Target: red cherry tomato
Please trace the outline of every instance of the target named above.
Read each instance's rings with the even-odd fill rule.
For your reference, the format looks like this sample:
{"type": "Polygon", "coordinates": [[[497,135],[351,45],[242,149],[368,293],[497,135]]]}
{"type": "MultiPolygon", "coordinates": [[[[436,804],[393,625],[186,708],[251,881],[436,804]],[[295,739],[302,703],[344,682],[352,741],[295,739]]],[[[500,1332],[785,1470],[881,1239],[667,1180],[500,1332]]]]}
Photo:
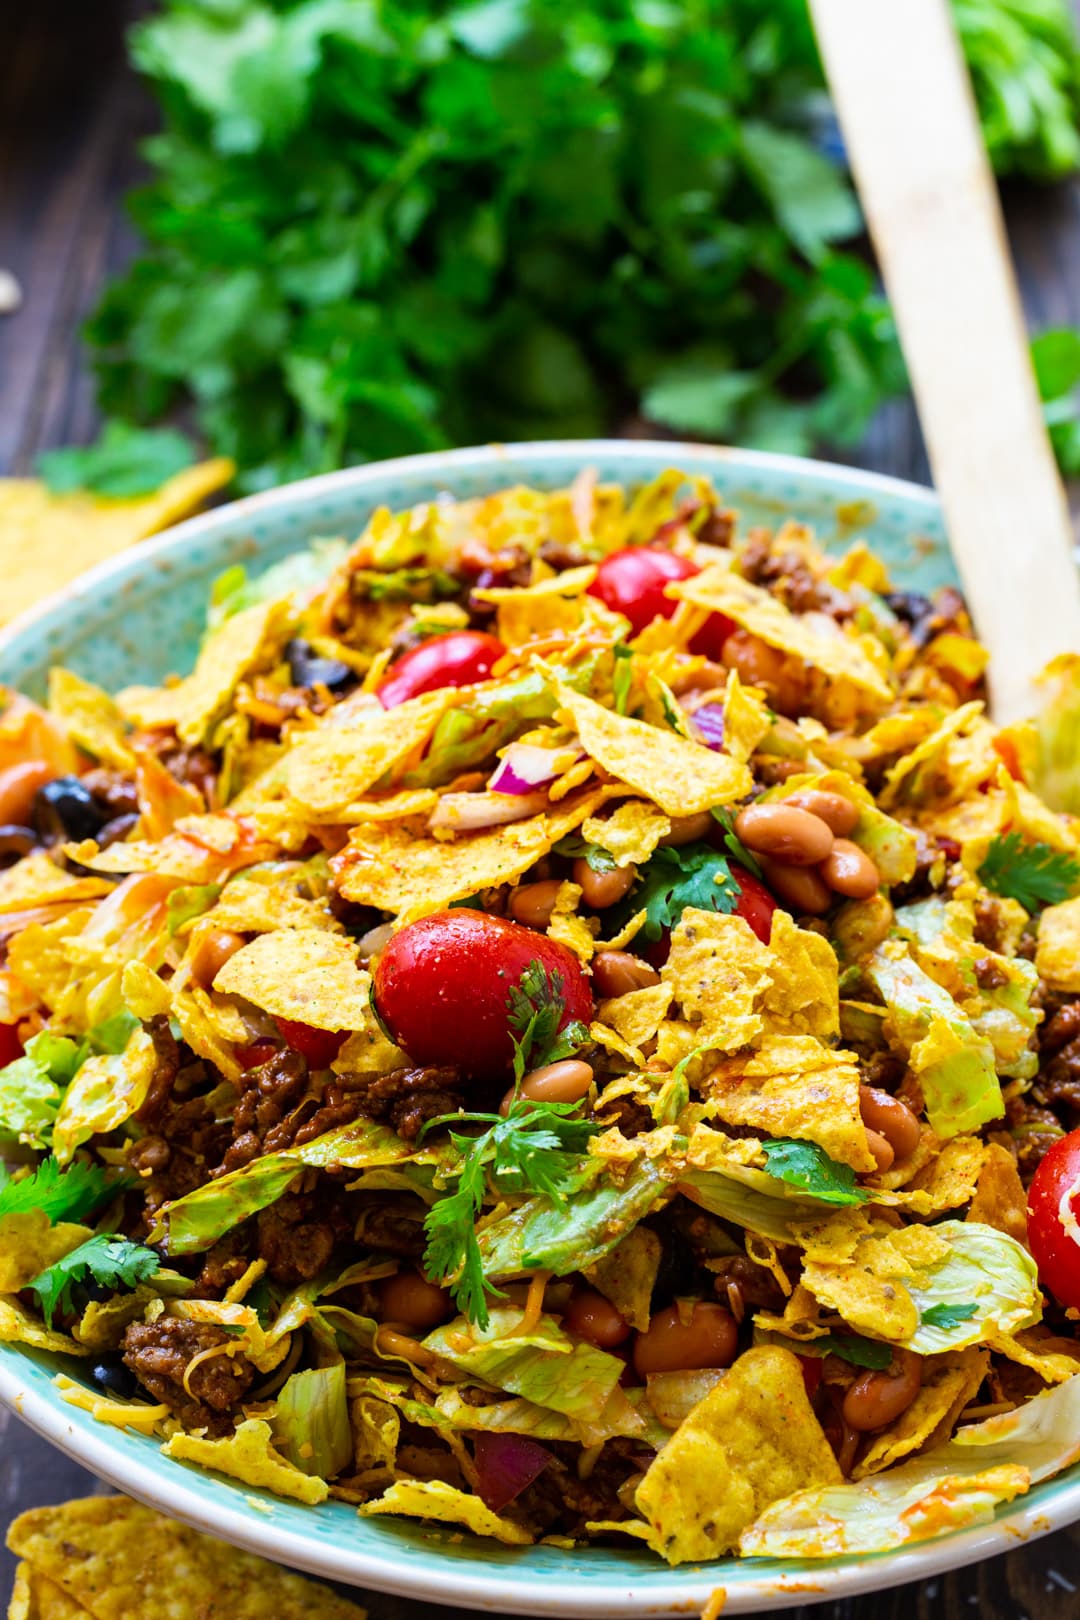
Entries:
{"type": "Polygon", "coordinates": [[[379,1013],[393,1037],[415,1063],[426,1065],[455,1064],[472,1073],[492,1074],[505,1071],[513,1056],[512,1032],[508,1020],[507,997],[531,962],[538,961],[550,977],[561,975],[564,1008],[558,1028],[577,1018],[588,1024],[594,1013],[589,982],[578,960],[565,947],[521,925],[471,909],[458,908],[427,916],[401,929],[387,945],[377,963],[374,979],[375,998],[379,1013]]]}
{"type": "Polygon", "coordinates": [[[384,707],[391,708],[423,693],[447,687],[460,687],[487,680],[495,663],[505,654],[506,649],[496,637],[480,632],[465,630],[435,637],[406,653],[395,662],[376,691],[384,707]]]}
{"type": "Polygon", "coordinates": [[[278,1043],[269,1038],[261,1038],[251,1043],[235,1049],[234,1054],[242,1069],[246,1071],[260,1066],[271,1058],[280,1049],[278,1043]]]}
{"type": "Polygon", "coordinates": [[[823,1371],[823,1357],[807,1356],[799,1356],[803,1380],[807,1396],[812,1399],[821,1383],[823,1371]]]}
{"type": "MultiPolygon", "coordinates": [[[[733,913],[742,917],[762,943],[768,944],[771,931],[771,919],[778,905],[763,883],[738,864],[730,862],[731,874],[741,892],[733,913]]],[[[666,963],[670,949],[670,930],[664,929],[658,939],[639,952],[649,964],[658,970],[666,963]]]]}
{"type": "Polygon", "coordinates": [[[303,1056],[312,1070],[327,1069],[336,1057],[346,1038],[345,1032],[318,1029],[300,1022],[278,1017],[274,1019],[285,1043],[303,1056]]]}
{"type": "Polygon", "coordinates": [[[1074,1130],[1054,1143],[1040,1162],[1030,1186],[1028,1198],[1028,1239],[1038,1268],[1040,1281],[1064,1307],[1080,1307],[1080,1130],[1074,1130]]]}
{"type": "MultiPolygon", "coordinates": [[[[633,547],[609,554],[601,563],[589,593],[599,598],[608,607],[629,619],[633,633],[637,635],[657,617],[668,619],[675,613],[678,603],[663,593],[670,582],[686,579],[701,571],[693,562],[660,547],[633,547]]],[[[721,614],[713,614],[690,644],[691,652],[714,659],[718,659],[724,642],[735,626],[721,614]]]]}
{"type": "Polygon", "coordinates": [[[18,1036],[14,1025],[0,1024],[0,1068],[21,1057],[23,1053],[23,1046],[18,1036]]]}

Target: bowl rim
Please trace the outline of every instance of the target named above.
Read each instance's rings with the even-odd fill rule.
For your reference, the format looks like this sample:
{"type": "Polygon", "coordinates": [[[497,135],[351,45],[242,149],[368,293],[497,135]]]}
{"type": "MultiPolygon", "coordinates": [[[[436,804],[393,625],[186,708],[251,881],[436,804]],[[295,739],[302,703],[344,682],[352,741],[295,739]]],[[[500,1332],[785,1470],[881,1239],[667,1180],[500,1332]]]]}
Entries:
{"type": "MultiPolygon", "coordinates": [[[[410,1566],[406,1547],[398,1553],[324,1543],[204,1497],[198,1473],[182,1467],[162,1473],[157,1451],[145,1458],[109,1445],[114,1431],[27,1380],[21,1370],[25,1353],[0,1353],[0,1401],[38,1433],[108,1483],[167,1514],[262,1556],[344,1583],[457,1607],[518,1614],[603,1617],[690,1614],[704,1605],[723,1582],[723,1566],[683,1566],[635,1591],[637,1566],[628,1563],[625,1578],[613,1574],[592,1588],[550,1572],[540,1581],[500,1569],[481,1574],[482,1552],[467,1565],[410,1566]]],[[[680,459],[801,480],[829,493],[846,484],[868,498],[899,499],[934,522],[940,519],[939,497],[925,485],[855,467],[777,453],[671,441],[588,439],[486,445],[398,458],[293,481],[190,517],[107,559],[0,628],[0,653],[71,604],[179,554],[188,540],[233,532],[249,518],[254,522],[280,506],[346,492],[361,495],[397,475],[504,469],[508,461],[524,475],[557,459],[586,466],[597,460],[679,465],[680,459]]],[[[739,1581],[727,1589],[726,1614],[759,1613],[873,1591],[927,1578],[1006,1551],[1080,1519],[1080,1476],[1033,1501],[1022,1497],[992,1521],[887,1553],[824,1561],[790,1560],[790,1571],[753,1574],[753,1559],[739,1564],[739,1581]]]]}

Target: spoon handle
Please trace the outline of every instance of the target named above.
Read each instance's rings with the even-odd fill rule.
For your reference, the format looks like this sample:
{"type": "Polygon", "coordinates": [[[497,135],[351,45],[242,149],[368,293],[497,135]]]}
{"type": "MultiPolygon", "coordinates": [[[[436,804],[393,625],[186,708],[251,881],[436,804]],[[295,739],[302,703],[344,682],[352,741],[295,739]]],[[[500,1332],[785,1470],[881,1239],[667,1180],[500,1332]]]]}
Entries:
{"type": "Polygon", "coordinates": [[[1044,426],[997,194],[947,0],[810,0],[816,32],[853,170],[900,333],[953,552],[979,635],[990,651],[991,698],[996,721],[1007,724],[1034,712],[1033,678],[1052,656],[1080,650],[1080,583],[1067,504],[1044,426]]]}

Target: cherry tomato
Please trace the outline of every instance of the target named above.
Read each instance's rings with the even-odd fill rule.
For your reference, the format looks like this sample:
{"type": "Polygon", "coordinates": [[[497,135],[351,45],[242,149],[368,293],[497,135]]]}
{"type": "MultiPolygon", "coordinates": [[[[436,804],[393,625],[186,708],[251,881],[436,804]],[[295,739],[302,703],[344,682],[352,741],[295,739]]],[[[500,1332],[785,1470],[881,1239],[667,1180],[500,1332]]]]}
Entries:
{"type": "Polygon", "coordinates": [[[487,680],[495,663],[505,654],[506,649],[496,637],[482,632],[464,630],[435,637],[406,653],[394,663],[376,692],[384,707],[393,708],[420,694],[447,687],[460,687],[487,680]]]}
{"type": "Polygon", "coordinates": [[[0,1024],[0,1068],[21,1057],[23,1053],[23,1047],[14,1025],[0,1024]]]}
{"type": "Polygon", "coordinates": [[[234,1050],[235,1059],[245,1071],[258,1067],[272,1058],[279,1049],[278,1043],[271,1039],[264,1037],[234,1050]]]}
{"type": "Polygon", "coordinates": [[[1064,1307],[1080,1307],[1080,1130],[1074,1130],[1054,1143],[1040,1162],[1030,1186],[1028,1197],[1028,1239],[1038,1268],[1040,1281],[1064,1307]]]}
{"type": "Polygon", "coordinates": [[[303,1056],[312,1070],[327,1069],[336,1057],[346,1038],[345,1032],[318,1029],[298,1021],[277,1017],[275,1021],[283,1040],[292,1048],[303,1056]]]}
{"type": "MultiPolygon", "coordinates": [[[[741,892],[733,913],[742,917],[762,943],[768,944],[771,931],[771,919],[778,905],[763,883],[735,862],[729,862],[731,874],[741,892]]],[[[666,963],[670,949],[670,930],[664,929],[659,938],[638,952],[650,965],[659,970],[666,963]]]]}
{"type": "Polygon", "coordinates": [[[824,1358],[819,1356],[799,1356],[803,1380],[807,1396],[812,1399],[820,1385],[822,1379],[824,1358]]]}
{"type": "MultiPolygon", "coordinates": [[[[670,582],[686,579],[701,571],[693,562],[660,547],[633,547],[609,554],[601,563],[589,593],[599,598],[607,607],[629,618],[634,635],[638,634],[657,617],[672,618],[678,603],[663,593],[670,582]]],[[[690,644],[691,652],[718,660],[724,642],[735,626],[724,615],[713,614],[690,644]]]]}
{"type": "Polygon", "coordinates": [[[550,978],[561,975],[563,1008],[558,1028],[577,1018],[588,1024],[594,1013],[589,981],[576,957],[563,946],[519,924],[465,907],[426,916],[403,928],[390,940],[378,961],[373,978],[377,1010],[396,1041],[415,1063],[426,1065],[455,1064],[471,1073],[492,1074],[506,1071],[513,1057],[512,1031],[508,1021],[508,997],[532,962],[538,962],[550,978]]]}

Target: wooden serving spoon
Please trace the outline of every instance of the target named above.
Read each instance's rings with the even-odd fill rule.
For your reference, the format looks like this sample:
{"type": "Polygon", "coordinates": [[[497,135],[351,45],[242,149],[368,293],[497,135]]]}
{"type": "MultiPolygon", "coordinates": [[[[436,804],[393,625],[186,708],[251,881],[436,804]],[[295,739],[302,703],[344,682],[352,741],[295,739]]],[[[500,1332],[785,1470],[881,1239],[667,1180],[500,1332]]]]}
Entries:
{"type": "Polygon", "coordinates": [[[1080,582],[1067,503],[1045,430],[998,199],[947,0],[810,0],[817,37],[864,209],[900,332],[952,549],[978,633],[990,652],[990,690],[995,720],[1004,725],[1027,716],[1038,707],[1032,680],[1049,659],[1062,652],[1080,653],[1080,582]]]}

